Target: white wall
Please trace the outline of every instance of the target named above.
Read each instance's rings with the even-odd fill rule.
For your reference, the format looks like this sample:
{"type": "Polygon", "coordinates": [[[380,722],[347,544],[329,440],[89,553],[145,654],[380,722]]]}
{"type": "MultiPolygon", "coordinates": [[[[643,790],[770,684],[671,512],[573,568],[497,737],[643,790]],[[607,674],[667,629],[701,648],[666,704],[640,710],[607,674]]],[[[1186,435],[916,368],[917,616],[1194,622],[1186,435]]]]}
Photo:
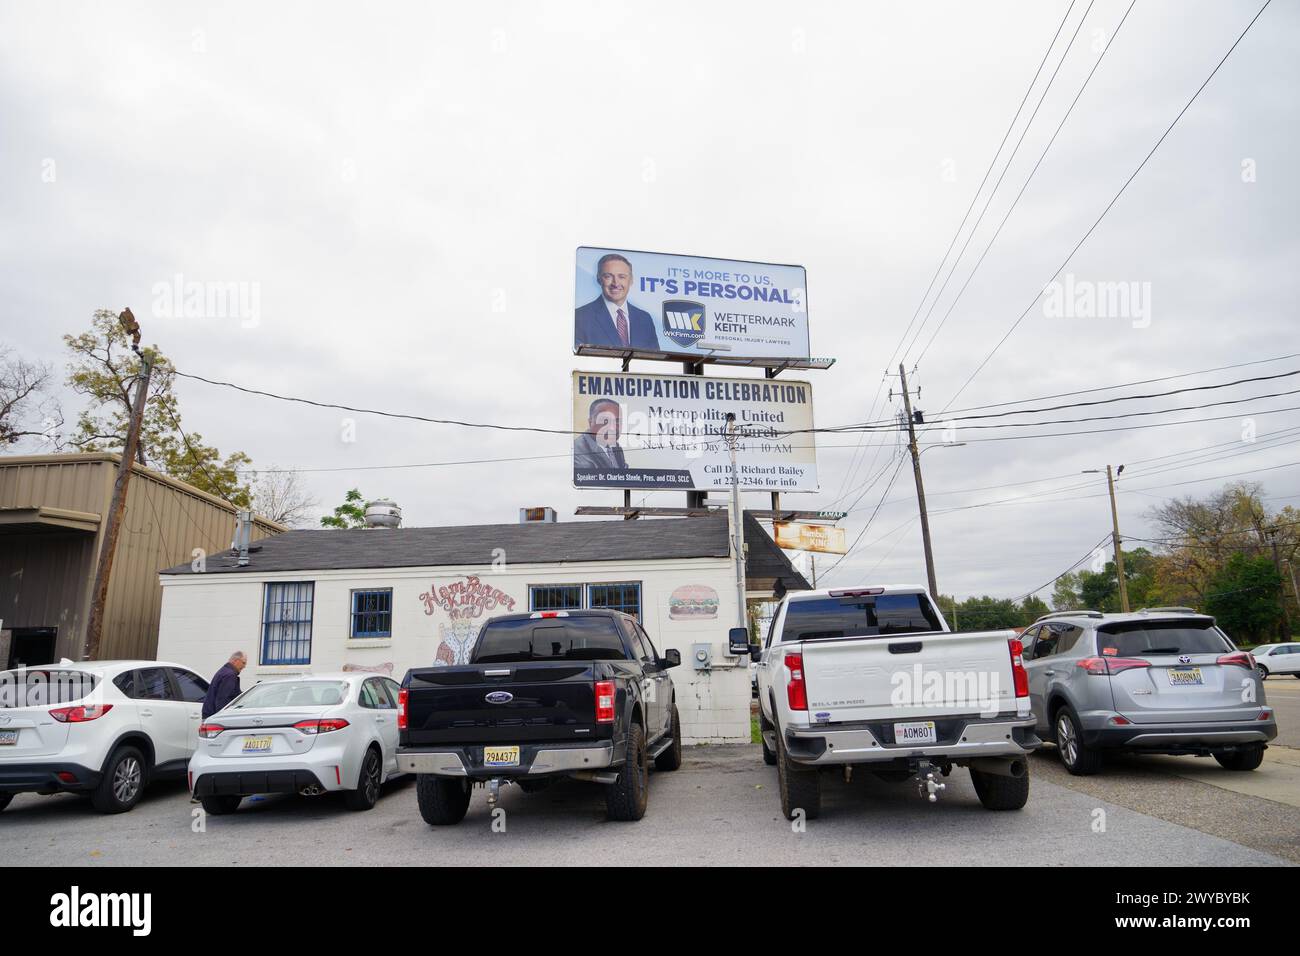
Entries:
{"type": "MultiPolygon", "coordinates": [[[[394,678],[400,679],[408,668],[433,664],[443,632],[454,624],[441,606],[430,615],[420,595],[474,575],[516,600],[513,611],[528,611],[528,585],[640,581],[642,588],[642,623],[660,651],[674,647],[682,653],[683,665],[671,671],[686,741],[748,742],[750,689],[747,660],[726,657],[727,631],[737,619],[734,568],[729,559],[694,559],[672,562],[511,565],[501,569],[463,567],[380,569],[258,574],[255,557],[247,572],[161,576],[163,592],[158,658],[188,665],[208,677],[236,650],[243,650],[251,661],[242,678],[245,688],[260,679],[311,670],[317,673],[339,669],[345,664],[372,666],[392,662],[394,678]],[[309,581],[316,582],[310,668],[261,665],[261,625],[264,585],[268,581],[309,581]],[[356,588],[393,588],[393,638],[349,640],[350,592],[356,588]],[[720,602],[716,619],[672,619],[669,610],[669,595],[682,585],[705,585],[716,590],[720,602]],[[693,644],[710,644],[715,667],[710,673],[693,670],[693,644]]],[[[460,625],[461,631],[476,630],[485,618],[511,610],[500,607],[460,625]]]]}

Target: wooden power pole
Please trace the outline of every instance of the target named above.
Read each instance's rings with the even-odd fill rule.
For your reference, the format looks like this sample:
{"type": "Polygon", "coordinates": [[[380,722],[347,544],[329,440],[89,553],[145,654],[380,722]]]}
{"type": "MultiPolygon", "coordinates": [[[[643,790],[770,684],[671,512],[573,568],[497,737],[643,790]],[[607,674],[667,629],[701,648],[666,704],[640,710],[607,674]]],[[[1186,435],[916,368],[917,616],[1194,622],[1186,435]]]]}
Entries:
{"type": "Polygon", "coordinates": [[[1112,515],[1113,527],[1113,540],[1119,593],[1122,612],[1126,613],[1130,612],[1121,539],[1119,530],[1113,471],[1112,466],[1108,464],[1106,470],[1112,515]]]}
{"type": "Polygon", "coordinates": [[[101,643],[105,608],[111,573],[125,506],[127,490],[138,448],[143,415],[146,406],[152,363],[149,357],[140,353],[141,368],[132,405],[125,444],[122,450],[95,575],[84,646],[84,660],[97,660],[101,643]]]}
{"type": "Polygon", "coordinates": [[[908,446],[912,460],[927,571],[928,587],[933,600],[937,600],[938,592],[926,502],[920,462],[920,455],[916,438],[914,418],[906,376],[904,363],[900,362],[899,369],[901,388],[909,439],[908,446]]]}

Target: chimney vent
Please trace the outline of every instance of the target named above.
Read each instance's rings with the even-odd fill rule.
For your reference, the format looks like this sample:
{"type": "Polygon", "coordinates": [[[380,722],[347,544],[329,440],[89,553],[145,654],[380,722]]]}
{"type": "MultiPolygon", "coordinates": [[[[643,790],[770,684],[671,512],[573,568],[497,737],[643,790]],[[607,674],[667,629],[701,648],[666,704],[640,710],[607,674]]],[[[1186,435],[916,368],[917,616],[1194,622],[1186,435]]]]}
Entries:
{"type": "Polygon", "coordinates": [[[401,509],[394,501],[384,499],[368,502],[365,511],[365,526],[369,529],[392,529],[399,528],[401,524],[401,509]]]}

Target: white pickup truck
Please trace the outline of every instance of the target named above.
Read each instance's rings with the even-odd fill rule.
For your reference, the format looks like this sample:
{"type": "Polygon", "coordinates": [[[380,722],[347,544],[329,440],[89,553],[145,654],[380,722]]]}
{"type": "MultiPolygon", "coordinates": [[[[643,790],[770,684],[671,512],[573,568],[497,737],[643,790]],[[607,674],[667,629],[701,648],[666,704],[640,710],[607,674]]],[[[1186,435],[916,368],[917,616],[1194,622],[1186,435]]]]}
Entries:
{"type": "Polygon", "coordinates": [[[934,802],[953,766],[968,767],[981,804],[992,810],[1020,809],[1027,802],[1029,783],[1026,755],[1038,746],[1020,643],[1012,630],[952,633],[925,589],[917,586],[887,586],[798,592],[783,599],[761,646],[754,647],[764,760],[778,767],[782,812],[792,820],[800,810],[808,820],[821,813],[821,772],[839,767],[847,780],[856,764],[886,780],[916,780],[920,793],[934,802]]]}

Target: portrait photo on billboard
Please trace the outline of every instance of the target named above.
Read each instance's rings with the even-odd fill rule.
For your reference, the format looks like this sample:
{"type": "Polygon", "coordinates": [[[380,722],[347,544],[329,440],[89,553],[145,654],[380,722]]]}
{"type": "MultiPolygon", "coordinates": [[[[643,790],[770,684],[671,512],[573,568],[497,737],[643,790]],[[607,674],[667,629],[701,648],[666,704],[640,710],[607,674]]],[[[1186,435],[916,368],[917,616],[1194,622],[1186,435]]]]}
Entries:
{"type": "Polygon", "coordinates": [[[807,360],[809,356],[806,274],[802,266],[772,264],[585,246],[576,250],[574,351],[607,350],[705,358],[722,354],[729,358],[807,360]]]}

